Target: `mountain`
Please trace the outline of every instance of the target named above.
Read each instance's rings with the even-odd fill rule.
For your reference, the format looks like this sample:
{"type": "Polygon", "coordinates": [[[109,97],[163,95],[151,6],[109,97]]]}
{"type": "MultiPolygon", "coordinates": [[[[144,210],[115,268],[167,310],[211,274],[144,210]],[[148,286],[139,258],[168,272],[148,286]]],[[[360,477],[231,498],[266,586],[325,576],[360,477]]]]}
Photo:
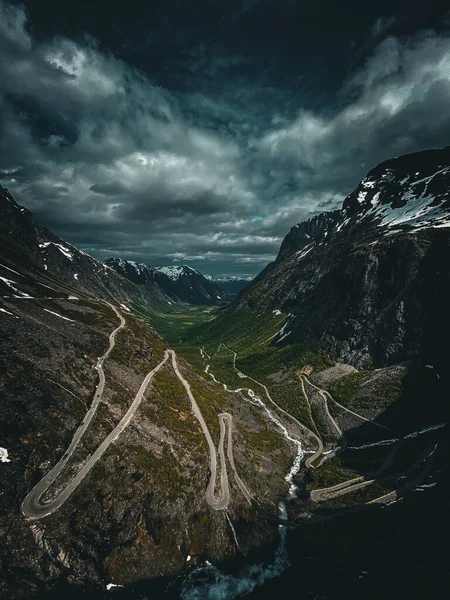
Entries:
{"type": "MultiPolygon", "coordinates": [[[[17,204],[3,187],[0,198],[0,457],[2,489],[0,496],[1,596],[7,598],[68,597],[67,587],[77,598],[91,592],[100,599],[112,583],[123,585],[183,572],[208,560],[217,562],[236,553],[235,530],[245,552],[278,536],[277,503],[287,486],[281,466],[292,456],[292,449],[260,413],[254,414],[252,406],[213,381],[205,372],[205,366],[192,367],[202,359],[196,346],[183,358],[181,349],[171,355],[166,340],[128,308],[136,298],[145,306],[147,297],[168,300],[156,282],[134,283],[38,226],[30,211],[17,204]],[[217,485],[211,474],[223,452],[219,444],[224,426],[228,456],[232,447],[233,464],[217,485]],[[260,457],[270,466],[256,471],[247,450],[248,440],[256,440],[260,457]],[[245,484],[261,499],[256,510],[241,480],[232,476],[232,469],[245,474],[245,484]],[[186,387],[196,402],[196,414],[186,387]],[[213,480],[213,493],[207,482],[213,480]]],[[[200,279],[182,267],[172,274],[175,283],[184,278],[200,279]]],[[[165,272],[155,271],[158,280],[172,280],[165,272]]],[[[217,289],[209,281],[205,291],[217,289]]]]}
{"type": "Polygon", "coordinates": [[[116,258],[106,259],[104,264],[132,282],[146,289],[152,290],[156,287],[169,301],[194,305],[215,305],[228,299],[227,293],[212,281],[206,278],[199,272],[186,265],[182,265],[159,267],[151,267],[147,265],[116,258]]]}
{"type": "Polygon", "coordinates": [[[288,234],[284,238],[280,248],[275,263],[281,262],[295,252],[313,243],[318,240],[322,239],[328,235],[328,230],[332,229],[340,219],[341,215],[341,210],[335,210],[317,215],[306,221],[300,223],[293,226],[288,234]]]}
{"type": "Polygon", "coordinates": [[[129,303],[134,301],[155,302],[165,302],[165,298],[156,285],[143,287],[135,285],[112,269],[55,235],[47,229],[39,226],[31,212],[16,202],[6,188],[0,187],[0,253],[5,256],[16,257],[20,262],[26,261],[39,269],[44,275],[56,277],[74,289],[106,299],[129,303]]]}
{"type": "Polygon", "coordinates": [[[450,278],[450,148],[420,152],[385,161],[373,169],[344,201],[342,209],[319,215],[292,228],[283,241],[277,258],[244,294],[239,301],[240,305],[258,312],[277,310],[288,316],[286,327],[272,342],[282,346],[300,341],[316,341],[340,359],[357,367],[381,366],[420,357],[427,363],[432,364],[444,375],[446,370],[446,346],[450,333],[448,294],[450,278]]]}
{"type": "Polygon", "coordinates": [[[248,286],[253,279],[253,277],[228,276],[214,277],[207,275],[206,278],[211,281],[215,283],[228,294],[231,296],[237,296],[244,288],[248,286]]]}

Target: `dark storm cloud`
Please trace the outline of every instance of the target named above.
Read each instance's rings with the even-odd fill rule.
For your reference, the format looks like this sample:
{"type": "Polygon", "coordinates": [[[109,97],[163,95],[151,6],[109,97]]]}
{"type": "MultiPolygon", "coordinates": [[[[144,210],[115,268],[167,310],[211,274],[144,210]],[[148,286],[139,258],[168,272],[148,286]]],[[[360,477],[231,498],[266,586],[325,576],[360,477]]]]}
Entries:
{"type": "Polygon", "coordinates": [[[110,182],[101,184],[99,183],[90,186],[89,190],[97,194],[101,194],[107,196],[114,196],[122,194],[124,192],[124,188],[120,182],[110,182]]]}
{"type": "Polygon", "coordinates": [[[388,38],[380,44],[361,70],[346,83],[346,90],[349,100],[343,108],[327,117],[310,111],[302,110],[294,121],[288,125],[273,130],[254,142],[260,159],[264,160],[276,171],[279,178],[284,171],[286,177],[294,174],[303,189],[348,192],[368,169],[385,158],[420,148],[448,144],[450,131],[450,114],[445,108],[450,99],[450,38],[427,33],[402,44],[394,38],[388,38]]]}
{"type": "MultiPolygon", "coordinates": [[[[85,32],[69,35],[70,21],[80,18],[70,2],[59,35],[34,35],[25,9],[0,1],[0,33],[2,81],[0,92],[1,135],[0,142],[0,174],[17,199],[32,209],[42,224],[101,259],[115,255],[156,264],[184,261],[207,272],[254,274],[275,256],[283,235],[298,221],[336,207],[373,165],[387,157],[422,148],[450,143],[450,41],[444,30],[395,35],[401,21],[396,15],[373,15],[358,33],[363,40],[356,49],[353,23],[342,19],[339,33],[334,26],[337,15],[332,7],[319,18],[314,17],[314,7],[301,5],[304,28],[299,34],[293,16],[301,4],[287,1],[275,5],[265,1],[232,2],[226,10],[217,5],[197,3],[198,16],[187,11],[171,17],[165,3],[155,17],[157,26],[132,38],[115,16],[116,4],[111,5],[111,22],[103,36],[110,50],[85,32]],[[342,52],[340,68],[326,56],[333,44],[342,52]],[[313,50],[317,32],[311,24],[325,29],[313,50]],[[332,45],[321,53],[319,45],[326,42],[332,45]],[[116,31],[115,46],[109,31],[116,31]],[[353,71],[349,72],[342,67],[347,62],[353,71]]],[[[104,19],[99,16],[97,35],[102,36],[104,19]]]]}

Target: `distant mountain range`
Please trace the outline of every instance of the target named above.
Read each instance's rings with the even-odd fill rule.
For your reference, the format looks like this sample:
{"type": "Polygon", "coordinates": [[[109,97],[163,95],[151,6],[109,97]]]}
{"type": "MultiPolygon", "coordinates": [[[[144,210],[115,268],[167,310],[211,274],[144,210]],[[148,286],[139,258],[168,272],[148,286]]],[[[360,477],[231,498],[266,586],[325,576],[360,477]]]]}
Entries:
{"type": "Polygon", "coordinates": [[[206,278],[214,282],[230,296],[236,296],[253,281],[253,277],[249,276],[225,276],[213,277],[209,275],[206,275],[206,278]]]}
{"type": "Polygon", "coordinates": [[[16,202],[6,188],[0,187],[0,250],[3,254],[17,257],[21,261],[25,260],[30,261],[49,275],[56,276],[74,288],[111,300],[127,303],[138,301],[170,305],[180,303],[196,305],[214,305],[229,300],[230,295],[221,285],[204,277],[201,273],[187,266],[177,266],[153,268],[146,265],[115,258],[100,262],[57,236],[47,229],[39,226],[31,212],[16,202]]]}
{"type": "Polygon", "coordinates": [[[228,300],[228,293],[213,281],[206,278],[199,272],[186,265],[155,267],[124,260],[119,258],[112,258],[105,261],[104,264],[133,283],[149,290],[149,294],[156,288],[165,296],[168,302],[184,303],[196,305],[213,305],[228,300]]]}

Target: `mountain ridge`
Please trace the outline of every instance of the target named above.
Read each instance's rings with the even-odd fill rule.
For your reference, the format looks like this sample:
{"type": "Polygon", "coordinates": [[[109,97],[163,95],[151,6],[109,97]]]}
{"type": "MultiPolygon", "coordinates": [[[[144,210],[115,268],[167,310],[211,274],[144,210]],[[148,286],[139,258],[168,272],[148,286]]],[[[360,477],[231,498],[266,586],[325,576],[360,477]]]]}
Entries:
{"type": "Polygon", "coordinates": [[[344,201],[342,209],[316,216],[293,227],[282,242],[276,262],[269,264],[238,300],[238,304],[256,311],[280,310],[289,316],[289,322],[282,334],[274,339],[273,344],[287,344],[302,340],[318,340],[344,361],[359,367],[406,360],[425,353],[429,362],[444,368],[443,361],[438,355],[444,351],[444,332],[450,333],[449,318],[440,298],[444,298],[450,276],[450,147],[441,150],[425,151],[385,161],[373,169],[344,201]],[[427,294],[426,289],[434,289],[434,294],[427,294]],[[420,169],[422,158],[426,168],[420,169]]]}
{"type": "Polygon", "coordinates": [[[40,227],[31,211],[17,203],[7,189],[0,186],[0,248],[9,253],[19,252],[27,254],[33,262],[46,272],[65,280],[67,284],[88,293],[94,293],[106,299],[127,303],[138,302],[149,302],[163,305],[176,303],[200,305],[213,305],[229,300],[227,292],[195,270],[187,266],[162,267],[156,268],[140,263],[118,259],[110,259],[100,262],[75,246],[60,238],[45,227],[40,227]],[[169,273],[179,273],[176,277],[169,273]]]}
{"type": "Polygon", "coordinates": [[[186,265],[180,265],[161,267],[152,267],[143,263],[137,263],[118,258],[111,258],[104,261],[105,265],[135,284],[152,289],[156,286],[159,291],[164,295],[169,303],[174,302],[195,305],[214,305],[228,300],[228,294],[196,270],[186,265]]]}
{"type": "Polygon", "coordinates": [[[41,271],[63,280],[74,289],[99,296],[106,299],[122,302],[144,301],[153,302],[157,301],[164,302],[164,297],[156,286],[152,289],[143,289],[122,277],[112,269],[76,247],[57,236],[45,227],[40,227],[31,211],[17,203],[7,189],[0,186],[0,250],[3,254],[27,256],[41,271]]]}

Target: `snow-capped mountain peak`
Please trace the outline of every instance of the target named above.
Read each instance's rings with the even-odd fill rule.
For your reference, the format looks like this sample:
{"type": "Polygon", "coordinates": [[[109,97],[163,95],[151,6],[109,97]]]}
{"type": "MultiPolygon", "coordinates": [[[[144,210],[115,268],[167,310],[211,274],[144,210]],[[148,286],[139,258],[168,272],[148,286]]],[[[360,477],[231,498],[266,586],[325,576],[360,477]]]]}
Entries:
{"type": "Polygon", "coordinates": [[[181,276],[185,275],[189,275],[196,274],[201,275],[199,272],[186,265],[173,265],[171,266],[156,267],[157,271],[164,274],[174,281],[178,280],[181,276]]]}
{"type": "Polygon", "coordinates": [[[344,202],[343,211],[348,217],[356,217],[358,222],[369,218],[388,230],[438,228],[450,227],[450,147],[439,150],[432,150],[407,155],[386,161],[374,168],[361,182],[354,192],[348,196],[344,202]]]}
{"type": "Polygon", "coordinates": [[[152,267],[142,263],[138,263],[117,258],[107,259],[104,264],[112,268],[118,273],[134,283],[144,287],[152,288],[156,287],[165,297],[169,303],[181,303],[197,305],[207,305],[216,304],[228,298],[227,293],[214,282],[207,279],[201,273],[186,265],[177,265],[158,267],[152,267]]]}

